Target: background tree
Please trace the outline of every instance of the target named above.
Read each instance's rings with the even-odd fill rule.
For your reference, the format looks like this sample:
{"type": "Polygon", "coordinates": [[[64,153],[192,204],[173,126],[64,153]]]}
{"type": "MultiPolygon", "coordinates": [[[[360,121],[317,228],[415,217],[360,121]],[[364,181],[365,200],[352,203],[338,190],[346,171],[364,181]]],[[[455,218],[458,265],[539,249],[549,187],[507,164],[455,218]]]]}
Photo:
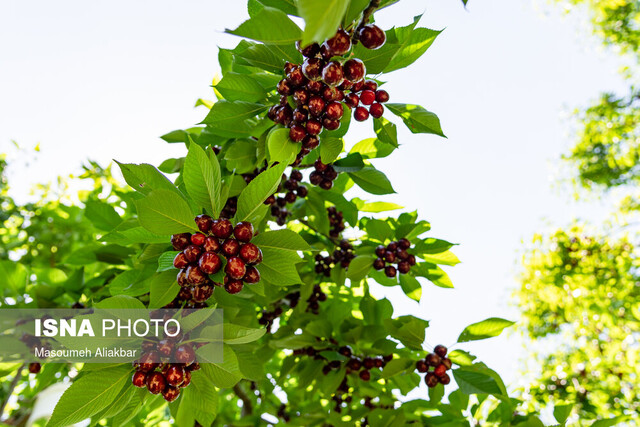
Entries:
{"type": "MultiPolygon", "coordinates": [[[[223,75],[214,87],[217,102],[200,101],[210,109],[200,126],[165,134],[164,141],[185,144],[185,157],[168,159],[157,167],[147,164],[118,164],[131,190],[122,190],[106,170],[94,165],[84,175],[95,183],[94,190],[78,195],[81,203],[72,206],[48,199],[20,208],[3,192],[8,211],[3,242],[9,249],[0,271],[6,307],[65,307],[83,305],[102,308],[147,307],[224,308],[224,360],[220,363],[194,363],[193,348],[154,342],[136,365],[47,364],[35,366],[2,365],[4,415],[7,425],[23,424],[39,391],[68,377],[74,380],[57,405],[48,426],[65,426],[87,418],[102,425],[157,425],[172,418],[177,425],[259,425],[289,423],[296,425],[542,425],[536,416],[522,409],[522,402],[509,397],[500,376],[463,349],[424,348],[428,321],[412,315],[398,316],[389,300],[373,298],[369,289],[379,286],[399,286],[409,299],[420,300],[423,285],[453,286],[442,266],[458,264],[450,242],[431,236],[429,223],[413,212],[384,216],[401,207],[374,199],[394,191],[390,181],[374,165],[376,159],[392,155],[399,146],[396,123],[403,122],[412,132],[444,136],[437,116],[419,105],[386,102],[392,97],[382,88],[387,74],[410,65],[426,52],[440,32],[417,26],[419,20],[384,31],[372,23],[375,12],[396,2],[380,1],[250,0],[248,20],[230,32],[243,38],[234,49],[220,49],[219,60],[223,75]],[[372,138],[354,143],[346,136],[352,120],[372,123],[372,138]],[[167,349],[185,355],[184,363],[158,365],[151,356],[167,349]],[[374,200],[363,200],[348,193],[357,186],[374,200]],[[422,398],[406,398],[413,390],[427,386],[422,398]],[[303,32],[289,16],[298,16],[306,22],[303,32]],[[18,396],[18,405],[6,405],[11,395],[18,396]]],[[[469,326],[458,336],[459,343],[494,337],[513,322],[493,317],[469,326]]]]}
{"type": "Polygon", "coordinates": [[[523,312],[523,330],[532,340],[544,343],[549,350],[530,354],[541,361],[542,376],[527,387],[526,392],[532,396],[531,409],[553,404],[568,410],[574,405],[574,417],[582,424],[589,424],[589,420],[616,417],[611,420],[602,420],[599,425],[612,425],[640,418],[635,386],[638,380],[635,367],[640,356],[639,328],[640,298],[638,291],[638,235],[636,229],[640,142],[640,103],[635,85],[637,81],[640,3],[636,1],[573,1],[562,3],[583,6],[590,14],[593,31],[605,45],[612,47],[632,62],[622,73],[631,86],[627,95],[606,93],[590,106],[576,113],[576,144],[564,158],[573,168],[579,186],[599,196],[615,188],[620,189],[625,198],[614,210],[611,223],[595,226],[578,222],[565,230],[560,229],[546,236],[536,236],[524,255],[520,289],[516,293],[516,299],[523,312]]]}

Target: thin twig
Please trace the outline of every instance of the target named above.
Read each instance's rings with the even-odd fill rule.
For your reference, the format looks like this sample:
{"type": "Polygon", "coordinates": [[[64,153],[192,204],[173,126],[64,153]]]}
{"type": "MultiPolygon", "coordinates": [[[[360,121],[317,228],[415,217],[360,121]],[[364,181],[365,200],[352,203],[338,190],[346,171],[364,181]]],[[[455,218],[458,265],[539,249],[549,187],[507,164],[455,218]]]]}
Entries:
{"type": "Polygon", "coordinates": [[[9,388],[6,398],[5,398],[0,406],[0,419],[1,419],[4,413],[5,408],[8,403],[9,400],[12,395],[15,388],[18,382],[21,377],[22,371],[26,365],[26,363],[25,363],[20,366],[20,367],[17,372],[10,385],[9,388]]]}
{"type": "Polygon", "coordinates": [[[253,408],[252,403],[249,397],[245,392],[240,386],[238,382],[233,388],[234,392],[237,396],[243,403],[242,411],[241,413],[243,417],[248,416],[252,414],[253,408]]]}
{"type": "Polygon", "coordinates": [[[369,20],[373,14],[378,8],[380,6],[381,0],[371,0],[369,4],[365,10],[363,11],[363,15],[361,20],[357,27],[354,35],[357,35],[357,30],[365,25],[369,22],[369,20]]]}

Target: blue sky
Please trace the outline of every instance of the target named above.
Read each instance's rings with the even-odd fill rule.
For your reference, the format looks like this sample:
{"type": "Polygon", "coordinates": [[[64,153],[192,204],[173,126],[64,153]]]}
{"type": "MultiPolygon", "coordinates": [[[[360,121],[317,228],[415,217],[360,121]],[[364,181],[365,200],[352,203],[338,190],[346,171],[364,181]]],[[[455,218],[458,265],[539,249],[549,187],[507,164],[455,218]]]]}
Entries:
{"type": "MultiPolygon", "coordinates": [[[[453,343],[465,325],[494,315],[517,320],[517,310],[509,304],[523,246],[533,233],[567,223],[574,217],[597,219],[605,217],[606,202],[574,203],[569,192],[558,189],[553,180],[558,174],[560,154],[571,145],[569,112],[605,90],[622,89],[616,58],[600,51],[598,43],[589,36],[580,13],[567,17],[542,2],[503,0],[471,0],[466,11],[458,0],[404,0],[375,17],[382,27],[408,24],[414,15],[425,13],[420,25],[445,30],[424,57],[411,68],[390,74],[387,87],[393,102],[417,103],[438,114],[448,139],[400,132],[402,147],[389,158],[376,161],[375,166],[387,173],[398,193],[385,199],[419,210],[421,217],[432,222],[433,235],[460,244],[455,251],[464,263],[448,270],[457,289],[448,291],[426,285],[420,305],[395,292],[385,293],[396,303],[397,313],[413,313],[432,321],[426,337],[429,345],[453,343]]],[[[213,98],[209,85],[217,69],[217,46],[231,47],[239,40],[222,32],[224,28],[234,28],[245,19],[245,1],[130,1],[93,2],[62,0],[54,2],[40,0],[28,2],[8,1],[0,3],[0,152],[14,140],[26,147],[41,143],[40,157],[28,167],[12,168],[13,196],[25,199],[30,185],[76,171],[87,157],[106,163],[113,158],[126,162],[159,164],[165,158],[184,155],[183,146],[164,144],[157,136],[174,129],[189,127],[204,118],[205,110],[191,108],[198,97],[213,98]]],[[[517,384],[519,360],[526,354],[517,335],[506,335],[495,339],[461,346],[500,372],[508,384],[517,384]]],[[[359,125],[348,135],[352,144],[370,135],[370,125],[359,125]]]]}

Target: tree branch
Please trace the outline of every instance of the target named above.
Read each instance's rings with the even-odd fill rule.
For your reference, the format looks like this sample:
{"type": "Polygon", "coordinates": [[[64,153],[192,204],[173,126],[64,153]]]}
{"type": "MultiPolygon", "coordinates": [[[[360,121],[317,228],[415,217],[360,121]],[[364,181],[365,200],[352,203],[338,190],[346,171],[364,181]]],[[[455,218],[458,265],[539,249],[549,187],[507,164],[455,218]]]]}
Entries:
{"type": "Polygon", "coordinates": [[[363,15],[361,20],[359,24],[357,25],[356,30],[353,35],[357,37],[358,30],[368,23],[369,20],[373,14],[380,6],[381,0],[371,0],[367,8],[363,11],[363,15]]]}
{"type": "Polygon", "coordinates": [[[242,411],[241,413],[243,417],[247,416],[252,414],[253,408],[252,401],[242,388],[238,382],[233,388],[234,392],[239,399],[243,402],[242,411]]]}
{"type": "Polygon", "coordinates": [[[26,363],[20,366],[18,370],[9,387],[9,389],[6,397],[2,402],[0,406],[0,419],[1,419],[4,413],[5,408],[9,400],[12,395],[15,388],[22,374],[22,371],[26,365],[26,363]]]}

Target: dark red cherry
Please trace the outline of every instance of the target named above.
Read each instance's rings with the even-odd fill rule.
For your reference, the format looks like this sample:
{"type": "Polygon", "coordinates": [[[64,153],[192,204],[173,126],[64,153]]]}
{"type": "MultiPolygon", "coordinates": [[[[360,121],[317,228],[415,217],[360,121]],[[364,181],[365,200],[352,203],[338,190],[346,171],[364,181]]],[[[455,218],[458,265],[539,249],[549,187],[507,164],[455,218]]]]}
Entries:
{"type": "Polygon", "coordinates": [[[384,103],[389,101],[389,95],[387,91],[383,90],[378,90],[374,93],[376,93],[376,101],[380,103],[384,103]]]}
{"type": "Polygon", "coordinates": [[[344,72],[344,76],[348,81],[352,82],[356,82],[360,81],[364,79],[366,73],[366,69],[365,65],[361,60],[356,58],[353,58],[346,61],[343,67],[344,72]]]}
{"type": "Polygon", "coordinates": [[[141,371],[135,371],[132,378],[132,382],[134,386],[141,388],[146,386],[146,373],[141,371]]]}
{"type": "Polygon", "coordinates": [[[166,381],[170,385],[174,386],[178,386],[183,383],[184,378],[184,374],[185,370],[184,370],[183,366],[176,364],[171,364],[168,368],[164,374],[166,381]]]}
{"type": "Polygon", "coordinates": [[[177,347],[175,351],[174,356],[176,362],[185,364],[189,364],[194,362],[196,357],[194,349],[188,344],[184,344],[177,347]]]}
{"type": "Polygon", "coordinates": [[[307,134],[312,135],[316,135],[320,134],[321,131],[323,126],[321,122],[315,119],[311,119],[307,121],[306,128],[307,134]]]}
{"type": "Polygon", "coordinates": [[[357,107],[354,112],[354,119],[361,122],[367,120],[369,117],[369,112],[366,108],[362,107],[357,107]]]}
{"type": "Polygon", "coordinates": [[[325,43],[331,52],[332,56],[341,56],[346,54],[351,48],[351,38],[348,32],[343,29],[339,29],[336,35],[326,41],[325,43]]]}
{"type": "Polygon", "coordinates": [[[430,372],[425,375],[425,380],[424,378],[425,383],[429,388],[433,388],[436,387],[439,381],[437,376],[432,372],[430,372]]]}
{"type": "Polygon", "coordinates": [[[206,252],[217,252],[220,250],[221,246],[219,241],[216,237],[208,236],[205,240],[205,242],[203,246],[206,252]]]}
{"type": "Polygon", "coordinates": [[[191,237],[190,233],[180,233],[182,234],[178,234],[172,235],[171,240],[172,245],[175,250],[184,250],[190,243],[190,237],[191,237]]]}
{"type": "Polygon", "coordinates": [[[290,128],[289,135],[290,139],[295,142],[300,142],[304,139],[307,134],[306,128],[301,125],[297,124],[295,124],[290,128]]]}
{"type": "Polygon", "coordinates": [[[335,87],[341,84],[344,79],[344,75],[342,65],[336,61],[332,61],[327,64],[324,68],[322,72],[322,79],[324,83],[330,86],[335,87]]]}
{"type": "Polygon", "coordinates": [[[237,240],[230,238],[223,242],[222,249],[223,254],[228,257],[236,256],[239,253],[240,249],[240,244],[237,240]]]}
{"type": "Polygon", "coordinates": [[[357,107],[360,101],[359,97],[358,95],[354,93],[350,93],[345,96],[345,103],[346,103],[348,107],[353,108],[357,107]]]}
{"type": "Polygon", "coordinates": [[[250,284],[257,283],[260,281],[260,274],[258,270],[253,266],[248,266],[250,267],[247,267],[245,276],[243,277],[243,281],[250,284]]]}
{"type": "Polygon", "coordinates": [[[253,264],[257,262],[261,255],[261,251],[255,244],[247,243],[241,246],[240,252],[240,256],[242,260],[249,264],[253,264]]]}
{"type": "Polygon", "coordinates": [[[178,397],[180,393],[180,389],[176,387],[171,386],[167,386],[162,393],[163,398],[168,402],[172,402],[176,400],[178,397]]]}
{"type": "Polygon", "coordinates": [[[204,302],[208,300],[213,294],[214,290],[214,286],[210,284],[204,284],[199,286],[194,287],[192,294],[192,299],[196,302],[204,302]]]}
{"type": "Polygon", "coordinates": [[[212,227],[211,231],[213,235],[221,239],[225,239],[231,236],[233,229],[233,225],[228,219],[222,219],[215,222],[212,227]]]}
{"type": "Polygon", "coordinates": [[[277,91],[280,95],[287,96],[291,94],[292,92],[292,88],[290,82],[286,79],[282,79],[277,85],[277,91]]]}
{"type": "Polygon", "coordinates": [[[253,238],[254,234],[254,227],[250,222],[242,221],[237,224],[234,229],[234,235],[237,240],[244,243],[248,242],[253,238]]]}
{"type": "Polygon", "coordinates": [[[287,75],[287,79],[293,87],[298,87],[306,83],[307,80],[299,66],[295,66],[287,75]]]}
{"type": "Polygon", "coordinates": [[[157,394],[161,393],[165,390],[166,386],[166,381],[163,375],[159,372],[151,372],[146,377],[146,381],[147,389],[153,394],[157,394]]]}
{"type": "Polygon", "coordinates": [[[374,101],[375,103],[375,92],[370,90],[363,90],[360,95],[360,101],[365,105],[371,105],[374,101]]]}
{"type": "Polygon", "coordinates": [[[325,117],[332,120],[339,120],[342,118],[344,111],[343,105],[339,102],[331,102],[326,106],[325,113],[325,117]]]}
{"type": "Polygon", "coordinates": [[[227,265],[225,267],[225,271],[230,278],[235,279],[242,279],[246,272],[246,266],[244,261],[239,257],[233,257],[228,259],[227,265]]]}
{"type": "Polygon", "coordinates": [[[225,289],[228,293],[233,294],[239,293],[242,290],[243,286],[243,281],[241,280],[229,280],[224,286],[225,289]]]}
{"type": "Polygon", "coordinates": [[[210,252],[206,252],[199,258],[198,264],[201,270],[206,274],[214,274],[221,270],[222,265],[222,261],[216,253],[210,252]]]}
{"type": "Polygon", "coordinates": [[[362,90],[370,90],[375,92],[377,90],[378,86],[377,82],[376,82],[373,80],[366,80],[364,82],[362,90]]]}
{"type": "Polygon", "coordinates": [[[325,106],[326,104],[323,98],[319,96],[311,96],[309,100],[308,106],[310,114],[316,117],[320,116],[325,110],[325,106]]]}
{"type": "Polygon", "coordinates": [[[437,345],[434,349],[434,351],[437,355],[441,357],[445,357],[447,353],[447,349],[445,346],[441,345],[437,345]]]}
{"type": "Polygon", "coordinates": [[[158,342],[156,346],[157,350],[157,352],[161,355],[165,357],[166,357],[170,356],[173,351],[174,346],[172,341],[168,339],[163,339],[159,341],[158,342]]]}
{"type": "Polygon", "coordinates": [[[370,49],[377,49],[384,45],[386,39],[386,35],[384,31],[377,26],[373,24],[368,24],[359,29],[358,34],[358,38],[365,48],[370,49]]]}
{"type": "Polygon", "coordinates": [[[210,230],[213,223],[213,221],[211,217],[203,214],[201,215],[196,216],[195,221],[198,228],[202,233],[208,233],[210,230]]]}
{"type": "Polygon", "coordinates": [[[324,128],[330,131],[336,130],[340,128],[341,124],[340,120],[335,120],[327,118],[323,118],[323,124],[324,128]]]}
{"type": "Polygon", "coordinates": [[[187,282],[192,285],[197,285],[204,284],[208,280],[208,276],[199,267],[191,265],[186,270],[187,282]]]}
{"type": "Polygon", "coordinates": [[[175,257],[173,263],[174,267],[180,269],[186,268],[189,264],[189,262],[183,252],[179,252],[175,257]]]}
{"type": "Polygon", "coordinates": [[[378,118],[382,117],[384,112],[384,108],[382,104],[378,103],[374,103],[370,106],[369,111],[372,117],[377,118],[378,118]]]}
{"type": "Polygon", "coordinates": [[[318,58],[307,58],[303,63],[301,67],[303,73],[305,77],[312,81],[317,81],[321,80],[323,71],[325,64],[323,60],[318,58]]]}
{"type": "Polygon", "coordinates": [[[389,266],[385,267],[385,274],[387,277],[392,278],[396,277],[396,272],[397,274],[396,268],[392,266],[389,266]]]}
{"type": "Polygon", "coordinates": [[[299,52],[305,57],[308,58],[312,58],[316,56],[316,55],[320,53],[320,47],[317,43],[313,43],[303,48],[301,46],[300,41],[296,41],[296,47],[299,52]]]}
{"type": "Polygon", "coordinates": [[[304,149],[311,150],[315,149],[319,144],[319,140],[317,136],[311,135],[307,135],[303,140],[302,142],[302,146],[304,149]]]}

